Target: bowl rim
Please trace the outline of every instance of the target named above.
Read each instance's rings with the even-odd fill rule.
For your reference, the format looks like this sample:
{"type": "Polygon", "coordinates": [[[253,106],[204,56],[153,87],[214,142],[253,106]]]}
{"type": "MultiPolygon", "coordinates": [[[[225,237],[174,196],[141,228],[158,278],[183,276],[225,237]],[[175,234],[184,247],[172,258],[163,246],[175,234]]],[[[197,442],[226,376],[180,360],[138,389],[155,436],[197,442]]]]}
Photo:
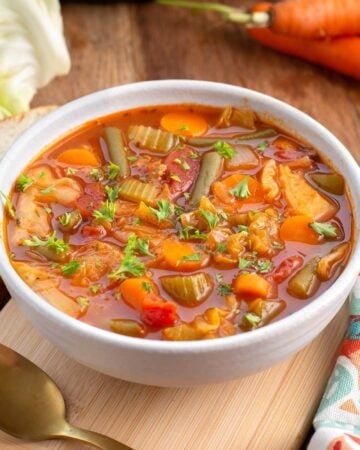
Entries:
{"type": "MultiPolygon", "coordinates": [[[[354,235],[355,242],[351,256],[345,268],[338,278],[329,288],[310,303],[288,316],[249,333],[244,333],[210,340],[194,341],[171,341],[135,338],[121,335],[102,329],[73,318],[60,311],[50,304],[37,294],[24,282],[11,265],[5,247],[0,245],[0,274],[9,285],[12,292],[17,292],[16,296],[27,302],[52,322],[56,322],[63,327],[70,329],[74,333],[80,333],[88,338],[109,344],[143,352],[176,353],[208,353],[259,344],[267,339],[288,333],[297,325],[312,319],[319,314],[325,314],[331,304],[348,288],[354,284],[360,269],[360,248],[358,223],[355,221],[354,235]]],[[[238,97],[243,97],[261,101],[264,105],[275,106],[282,110],[285,115],[291,115],[295,121],[302,122],[305,127],[315,129],[330,146],[341,152],[346,166],[352,173],[358,192],[360,192],[360,169],[353,157],[343,144],[325,127],[305,113],[290,105],[275,98],[254,90],[227,84],[208,81],[172,79],[140,82],[121,85],[97,91],[71,101],[51,112],[28,129],[12,144],[0,162],[0,181],[6,173],[5,169],[8,164],[14,161],[14,155],[20,151],[22,147],[34,133],[38,134],[50,124],[76,109],[105,99],[121,91],[128,91],[127,95],[143,89],[159,89],[168,90],[177,88],[199,90],[215,90],[220,94],[231,93],[238,97]]],[[[24,163],[19,166],[18,174],[30,162],[30,158],[24,163]]],[[[4,212],[4,205],[1,205],[0,211],[4,212]]],[[[353,191],[352,200],[356,198],[353,191]]],[[[330,155],[324,154],[331,160],[330,155]]],[[[175,103],[170,100],[168,104],[175,103]]]]}

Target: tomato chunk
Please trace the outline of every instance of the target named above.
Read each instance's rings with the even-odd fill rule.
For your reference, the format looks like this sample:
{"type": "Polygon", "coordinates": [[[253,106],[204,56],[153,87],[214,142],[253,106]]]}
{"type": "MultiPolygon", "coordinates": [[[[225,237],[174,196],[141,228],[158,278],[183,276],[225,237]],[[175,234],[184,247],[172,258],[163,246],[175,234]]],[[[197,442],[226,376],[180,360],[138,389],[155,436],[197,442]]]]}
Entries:
{"type": "Polygon", "coordinates": [[[170,302],[154,302],[148,300],[144,305],[142,313],[142,319],[145,324],[151,327],[156,329],[165,328],[171,326],[175,324],[177,320],[176,305],[170,302]]]}
{"type": "Polygon", "coordinates": [[[185,148],[172,151],[165,160],[165,164],[167,167],[165,175],[167,181],[173,198],[179,197],[181,193],[187,192],[198,176],[200,165],[200,155],[194,151],[188,148],[185,148]]]}
{"type": "Polygon", "coordinates": [[[76,208],[79,209],[81,213],[84,218],[88,218],[92,216],[94,210],[99,209],[101,205],[105,198],[105,195],[102,187],[100,183],[89,183],[85,188],[85,193],[78,198],[75,203],[76,208]]]}
{"type": "Polygon", "coordinates": [[[275,271],[273,277],[273,278],[275,282],[280,284],[299,268],[303,265],[304,259],[300,256],[292,256],[282,261],[275,271]]]}

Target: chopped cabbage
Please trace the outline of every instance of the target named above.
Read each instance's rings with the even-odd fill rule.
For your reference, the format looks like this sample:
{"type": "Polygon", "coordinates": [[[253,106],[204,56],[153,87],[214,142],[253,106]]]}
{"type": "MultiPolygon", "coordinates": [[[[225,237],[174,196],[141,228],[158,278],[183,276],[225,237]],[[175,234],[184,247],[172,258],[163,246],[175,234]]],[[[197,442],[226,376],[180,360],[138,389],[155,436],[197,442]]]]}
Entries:
{"type": "Polygon", "coordinates": [[[0,119],[28,109],[29,104],[37,89],[45,85],[55,76],[67,74],[70,69],[70,59],[63,34],[63,28],[59,0],[0,0],[0,119]]]}

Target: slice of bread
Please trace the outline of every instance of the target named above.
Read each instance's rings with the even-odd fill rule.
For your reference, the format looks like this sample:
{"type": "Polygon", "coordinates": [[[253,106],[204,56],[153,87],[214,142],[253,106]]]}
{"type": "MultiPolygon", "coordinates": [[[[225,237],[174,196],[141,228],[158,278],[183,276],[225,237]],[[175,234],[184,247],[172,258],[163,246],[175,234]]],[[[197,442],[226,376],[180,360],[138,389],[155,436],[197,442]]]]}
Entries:
{"type": "Polygon", "coordinates": [[[0,121],[0,159],[6,151],[20,134],[21,134],[38,120],[54,109],[56,109],[56,105],[50,105],[46,106],[42,106],[34,108],[28,111],[8,118],[0,121]]]}

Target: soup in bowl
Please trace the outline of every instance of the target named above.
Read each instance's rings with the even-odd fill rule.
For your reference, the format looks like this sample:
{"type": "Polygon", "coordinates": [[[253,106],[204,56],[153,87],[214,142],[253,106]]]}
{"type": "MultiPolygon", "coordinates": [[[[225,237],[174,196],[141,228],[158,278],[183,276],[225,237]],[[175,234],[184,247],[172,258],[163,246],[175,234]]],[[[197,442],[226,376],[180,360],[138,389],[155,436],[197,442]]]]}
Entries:
{"type": "Polygon", "coordinates": [[[259,369],[292,353],[311,340],[332,318],[343,302],[355,279],[359,265],[353,259],[358,250],[352,191],[357,185],[358,168],[341,144],[317,123],[290,107],[257,93],[213,83],[167,81],[125,86],[94,94],[61,108],[24,135],[16,144],[2,164],[3,169],[26,144],[34,147],[5,190],[4,237],[7,260],[4,278],[23,310],[48,337],[73,357],[101,371],[132,381],[164,385],[185,385],[230,379],[259,369]],[[50,136],[45,133],[53,123],[58,130],[50,136]],[[140,103],[130,92],[145,93],[140,103]],[[226,354],[230,360],[224,367],[218,367],[226,354]],[[350,169],[350,176],[344,176],[340,169],[350,169]],[[32,133],[39,138],[33,145],[32,133]],[[30,290],[32,298],[23,298],[30,290]],[[264,349],[255,348],[260,341],[264,349]]]}

